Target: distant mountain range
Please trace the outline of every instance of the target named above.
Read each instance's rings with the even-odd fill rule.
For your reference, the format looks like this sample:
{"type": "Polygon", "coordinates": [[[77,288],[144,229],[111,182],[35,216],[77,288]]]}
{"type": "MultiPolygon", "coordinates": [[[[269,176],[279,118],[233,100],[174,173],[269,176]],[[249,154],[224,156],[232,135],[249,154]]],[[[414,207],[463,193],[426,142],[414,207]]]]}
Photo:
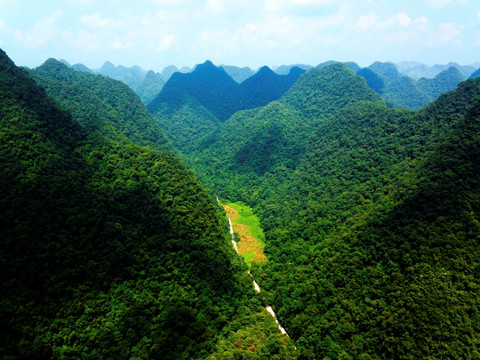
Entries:
{"type": "MultiPolygon", "coordinates": [[[[364,69],[369,69],[388,79],[397,78],[397,84],[387,84],[387,90],[382,89],[391,95],[391,101],[397,105],[413,108],[418,108],[433,100],[431,94],[416,94],[416,104],[405,104],[405,100],[397,102],[398,96],[392,95],[391,91],[395,91],[395,86],[415,88],[417,81],[423,78],[428,79],[433,79],[443,72],[452,68],[457,68],[462,77],[452,73],[456,79],[476,78],[479,74],[480,62],[468,65],[460,65],[454,62],[430,66],[417,62],[385,63],[376,62],[363,69],[354,62],[345,62],[354,72],[361,71],[373,89],[379,90],[379,86],[386,86],[380,84],[382,80],[364,69]],[[400,78],[399,74],[412,79],[400,78]],[[388,66],[390,74],[385,73],[388,66]]],[[[66,65],[78,71],[95,73],[107,76],[125,83],[135,91],[146,105],[152,101],[175,72],[186,74],[191,72],[195,69],[186,66],[179,68],[174,65],[167,66],[159,73],[152,70],[147,71],[137,66],[127,67],[120,65],[116,66],[107,60],[100,69],[90,69],[82,64],[70,65],[66,60],[59,60],[66,65]]],[[[219,65],[234,81],[240,84],[262,69],[253,69],[249,67],[241,67],[230,65],[219,65]]],[[[297,64],[293,65],[281,65],[270,69],[278,75],[287,75],[292,68],[296,67],[306,71],[315,66],[305,64],[297,64]]],[[[319,64],[315,67],[324,67],[336,62],[333,59],[319,64]]],[[[434,90],[433,95],[439,92],[434,90]]],[[[445,80],[445,74],[441,77],[445,80]]],[[[453,89],[449,87],[446,91],[453,89]]]]}

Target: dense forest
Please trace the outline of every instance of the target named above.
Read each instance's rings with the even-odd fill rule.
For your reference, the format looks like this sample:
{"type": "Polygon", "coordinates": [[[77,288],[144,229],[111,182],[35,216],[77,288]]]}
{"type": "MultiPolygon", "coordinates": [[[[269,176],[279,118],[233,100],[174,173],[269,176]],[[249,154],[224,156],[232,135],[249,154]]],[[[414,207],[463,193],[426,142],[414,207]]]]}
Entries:
{"type": "Polygon", "coordinates": [[[294,349],[288,339],[280,335],[273,319],[267,314],[253,288],[250,278],[229,243],[226,222],[217,205],[190,171],[169,151],[162,133],[156,131],[148,112],[141,118],[125,117],[139,124],[123,124],[122,117],[114,117],[120,124],[110,123],[109,111],[121,114],[140,111],[134,107],[139,100],[133,93],[125,92],[122,99],[116,97],[123,85],[110,79],[103,90],[97,85],[107,82],[106,78],[81,76],[57,62],[49,61],[33,73],[18,69],[2,51],[0,55],[0,109],[1,129],[0,156],[3,170],[1,174],[1,267],[0,326],[2,337],[0,354],[3,359],[85,358],[226,359],[251,354],[261,358],[289,358],[294,349]],[[152,138],[152,134],[158,135],[158,146],[145,146],[152,138]],[[78,105],[84,99],[95,102],[96,106],[78,105]],[[48,93],[31,79],[46,83],[48,93]],[[141,129],[149,129],[142,140],[141,129]],[[129,134],[134,125],[139,132],[129,134]]]}
{"type": "Polygon", "coordinates": [[[0,357],[7,359],[99,359],[472,359],[480,357],[480,81],[472,69],[456,66],[420,69],[416,64],[404,64],[403,73],[393,64],[377,62],[364,69],[353,63],[326,62],[314,67],[304,65],[254,71],[204,62],[188,73],[161,74],[104,64],[102,75],[52,59],[34,70],[18,69],[2,51],[0,55],[0,88],[1,234],[0,357]],[[243,261],[232,249],[226,214],[216,200],[228,205],[240,201],[261,233],[262,261],[243,261]],[[272,316],[264,308],[269,303],[289,336],[281,334],[272,316]],[[255,293],[247,267],[263,290],[255,293]],[[417,75],[432,72],[432,76],[407,77],[406,72],[417,75]]]}
{"type": "Polygon", "coordinates": [[[266,235],[265,253],[269,262],[255,265],[253,270],[260,284],[265,287],[278,316],[294,340],[301,358],[400,358],[474,358],[479,356],[478,280],[479,200],[478,106],[480,98],[480,81],[469,80],[419,112],[393,108],[367,86],[367,82],[345,65],[335,63],[310,70],[279,100],[261,108],[236,113],[200,145],[190,162],[205,182],[220,195],[232,201],[243,201],[252,206],[261,219],[266,235]]]}

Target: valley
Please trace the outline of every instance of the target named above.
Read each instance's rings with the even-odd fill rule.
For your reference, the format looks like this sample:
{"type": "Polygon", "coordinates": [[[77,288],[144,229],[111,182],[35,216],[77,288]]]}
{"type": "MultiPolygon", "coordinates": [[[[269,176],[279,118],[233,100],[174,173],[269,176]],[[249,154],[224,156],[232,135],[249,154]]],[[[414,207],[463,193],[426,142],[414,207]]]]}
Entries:
{"type": "Polygon", "coordinates": [[[456,66],[441,67],[429,78],[419,76],[421,67],[403,63],[403,73],[395,64],[378,62],[363,68],[354,63],[328,62],[315,66],[283,66],[280,74],[265,66],[256,72],[204,62],[187,72],[171,72],[166,80],[155,74],[106,64],[102,69],[105,76],[52,59],[35,69],[18,68],[4,52],[0,52],[0,180],[1,236],[0,357],[8,359],[251,359],[467,359],[479,357],[480,317],[480,78],[465,79],[476,69],[456,66]]]}

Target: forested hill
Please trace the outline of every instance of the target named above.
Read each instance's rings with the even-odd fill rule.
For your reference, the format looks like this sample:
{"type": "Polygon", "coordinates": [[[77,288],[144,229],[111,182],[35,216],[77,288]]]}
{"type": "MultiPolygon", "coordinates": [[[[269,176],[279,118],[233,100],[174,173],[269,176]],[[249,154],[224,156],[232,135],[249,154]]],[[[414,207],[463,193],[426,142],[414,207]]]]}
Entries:
{"type": "Polygon", "coordinates": [[[37,82],[45,88],[50,96],[54,97],[64,108],[69,110],[80,124],[92,132],[97,131],[107,138],[125,143],[129,142],[151,147],[155,149],[173,151],[173,149],[166,139],[158,124],[151,116],[135,93],[125,84],[107,77],[73,70],[55,59],[49,59],[41,66],[35,69],[32,74],[37,82]]]}
{"type": "Polygon", "coordinates": [[[148,105],[148,109],[153,113],[157,111],[166,93],[175,89],[184,92],[199,102],[222,122],[226,120],[237,111],[252,108],[266,104],[281,97],[296,81],[304,71],[299,68],[292,68],[288,75],[278,75],[265,66],[241,84],[236,83],[222,68],[215,65],[209,61],[197,65],[193,72],[187,74],[175,73],[168,81],[157,99],[155,99],[148,105]]]}
{"type": "Polygon", "coordinates": [[[422,78],[417,81],[410,77],[401,74],[393,63],[389,63],[375,62],[368,67],[358,70],[357,74],[365,78],[369,86],[394,106],[413,110],[417,110],[427,105],[436,99],[443,93],[454,90],[460,82],[465,79],[464,75],[455,67],[451,67],[442,71],[432,79],[422,78]]]}
{"type": "Polygon", "coordinates": [[[167,82],[159,95],[159,99],[155,98],[148,106],[149,110],[153,115],[161,104],[159,100],[167,93],[171,91],[180,90],[194,98],[216,116],[220,121],[224,121],[238,109],[238,100],[237,96],[238,90],[238,84],[221,68],[216,67],[212,62],[206,61],[205,63],[197,65],[191,73],[184,74],[179,72],[174,73],[167,82]]]}
{"type": "MultiPolygon", "coordinates": [[[[22,70],[16,67],[4,52],[0,52],[0,161],[2,168],[0,175],[0,264],[2,271],[0,282],[0,357],[4,359],[84,358],[107,359],[131,358],[178,359],[227,358],[240,350],[225,345],[227,336],[255,345],[254,350],[268,357],[270,353],[287,355],[290,350],[276,338],[278,331],[273,319],[263,314],[261,304],[254,296],[251,281],[231,248],[224,220],[215,204],[192,174],[171,154],[133,143],[104,136],[92,127],[82,127],[68,111],[63,110],[22,70]],[[250,323],[248,333],[240,324],[250,323]]],[[[91,100],[79,98],[78,88],[70,86],[76,101],[91,100]]],[[[79,106],[64,100],[62,108],[79,106]]],[[[91,113],[96,120],[100,114],[91,113]]],[[[56,79],[52,86],[60,86],[56,79]]],[[[67,77],[74,73],[64,72],[67,77]]],[[[66,95],[60,90],[59,97],[66,95]]]]}
{"type": "Polygon", "coordinates": [[[234,199],[241,198],[252,206],[260,200],[268,197],[267,193],[275,192],[280,183],[291,177],[303,158],[312,132],[335,112],[351,104],[356,104],[368,101],[383,104],[381,97],[372,90],[368,88],[364,79],[357,75],[344,64],[336,63],[323,68],[314,68],[304,73],[286,94],[280,99],[260,108],[238,112],[223,124],[220,129],[202,142],[201,147],[194,154],[195,166],[201,174],[206,174],[217,192],[224,197],[234,199]]]}
{"type": "Polygon", "coordinates": [[[281,97],[297,80],[304,71],[299,68],[292,68],[288,75],[278,75],[267,67],[263,68],[241,84],[236,83],[224,70],[207,61],[203,64],[198,65],[193,72],[186,74],[176,73],[172,76],[159,94],[147,107],[175,146],[184,153],[191,154],[198,145],[206,136],[214,133],[226,119],[239,110],[263,106],[281,97]]]}
{"type": "Polygon", "coordinates": [[[480,304],[479,287],[478,241],[480,236],[479,138],[480,79],[462,82],[456,90],[443,95],[423,110],[416,112],[388,107],[380,97],[367,87],[366,81],[342,64],[333,64],[320,69],[313,69],[304,74],[281,99],[264,107],[237,113],[224,123],[219,131],[204,142],[193,163],[215,191],[225,198],[245,201],[259,214],[266,234],[267,263],[252,268],[260,284],[266,288],[280,321],[295,340],[300,357],[311,359],[454,358],[474,358],[480,355],[478,351],[480,320],[477,316],[480,304]]]}

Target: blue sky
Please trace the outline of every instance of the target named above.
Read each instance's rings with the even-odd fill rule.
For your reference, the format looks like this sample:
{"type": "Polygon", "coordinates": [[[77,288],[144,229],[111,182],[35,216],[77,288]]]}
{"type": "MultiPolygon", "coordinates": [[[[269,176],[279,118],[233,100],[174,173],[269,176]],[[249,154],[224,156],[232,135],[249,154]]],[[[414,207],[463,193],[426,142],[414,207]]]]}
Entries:
{"type": "Polygon", "coordinates": [[[480,0],[235,0],[61,0],[36,1],[28,0],[0,0],[0,46],[17,65],[33,67],[40,65],[50,57],[66,60],[72,64],[82,63],[91,68],[99,68],[106,60],[127,66],[138,65],[145,69],[161,71],[166,65],[191,66],[209,59],[218,64],[256,67],[301,63],[316,65],[327,60],[354,61],[365,67],[375,61],[417,61],[432,65],[454,61],[464,65],[480,61],[480,0]]]}

